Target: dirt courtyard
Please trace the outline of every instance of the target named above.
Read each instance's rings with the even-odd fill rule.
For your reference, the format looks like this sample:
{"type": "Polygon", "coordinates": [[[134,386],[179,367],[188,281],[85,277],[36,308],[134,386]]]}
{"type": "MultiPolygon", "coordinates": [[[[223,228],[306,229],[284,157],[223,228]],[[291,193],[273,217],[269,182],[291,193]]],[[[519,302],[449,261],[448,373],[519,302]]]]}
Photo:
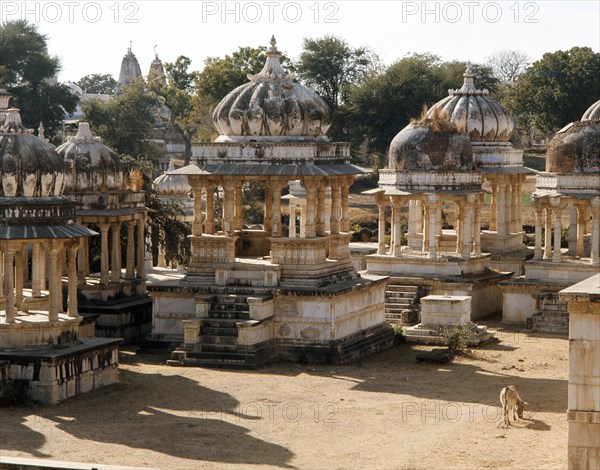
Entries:
{"type": "Polygon", "coordinates": [[[416,351],[423,348],[404,344],[356,364],[341,366],[281,364],[256,371],[229,371],[194,368],[174,368],[163,365],[164,357],[135,355],[131,350],[122,350],[120,383],[55,405],[0,409],[0,455],[43,458],[105,464],[167,469],[230,468],[362,469],[489,468],[537,469],[567,468],[567,405],[568,339],[559,337],[535,336],[488,322],[490,328],[496,330],[501,342],[480,348],[448,365],[419,364],[415,360],[416,351]],[[514,384],[528,405],[524,420],[507,430],[497,426],[501,419],[499,396],[501,387],[514,384]]]}

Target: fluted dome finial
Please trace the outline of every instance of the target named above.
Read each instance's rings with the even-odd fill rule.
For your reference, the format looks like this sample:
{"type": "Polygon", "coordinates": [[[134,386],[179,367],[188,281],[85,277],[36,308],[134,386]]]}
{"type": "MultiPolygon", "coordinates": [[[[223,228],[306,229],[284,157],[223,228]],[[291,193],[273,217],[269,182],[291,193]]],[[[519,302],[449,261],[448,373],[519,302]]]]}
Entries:
{"type": "Polygon", "coordinates": [[[257,74],[247,74],[248,79],[255,82],[266,79],[271,80],[277,80],[294,81],[295,75],[286,73],[281,66],[280,59],[281,54],[276,45],[276,40],[273,34],[270,42],[271,46],[266,53],[267,57],[263,69],[257,74]]]}
{"type": "Polygon", "coordinates": [[[469,62],[468,60],[465,72],[463,75],[464,79],[463,85],[459,91],[466,93],[471,92],[475,92],[476,88],[474,84],[474,80],[475,74],[472,72],[470,60],[469,62]]]}
{"type": "Polygon", "coordinates": [[[7,112],[6,118],[4,124],[0,127],[0,131],[6,133],[32,134],[34,129],[28,129],[24,127],[22,123],[20,114],[19,109],[15,108],[9,108],[7,112]]]}

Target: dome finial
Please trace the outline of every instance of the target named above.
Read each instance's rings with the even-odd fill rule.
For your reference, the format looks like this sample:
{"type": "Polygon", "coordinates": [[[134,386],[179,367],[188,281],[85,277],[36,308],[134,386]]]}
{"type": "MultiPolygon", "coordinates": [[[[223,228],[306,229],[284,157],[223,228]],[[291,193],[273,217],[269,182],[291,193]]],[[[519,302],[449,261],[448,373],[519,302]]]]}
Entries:
{"type": "Polygon", "coordinates": [[[33,129],[28,129],[24,127],[22,123],[20,114],[19,109],[15,108],[9,108],[7,112],[5,121],[2,127],[0,127],[0,131],[6,133],[30,134],[33,133],[33,129]]]}
{"type": "Polygon", "coordinates": [[[155,58],[158,59],[157,49],[158,45],[154,45],[153,48],[154,48],[155,58]]]}
{"type": "Polygon", "coordinates": [[[43,121],[42,123],[41,120],[38,129],[38,138],[40,138],[40,140],[45,141],[45,134],[44,136],[45,129],[43,125],[43,121]]]}
{"type": "Polygon", "coordinates": [[[466,69],[463,75],[464,79],[463,85],[460,90],[464,92],[474,92],[476,89],[473,79],[475,75],[472,71],[471,65],[470,61],[467,61],[466,69]]]}
{"type": "Polygon", "coordinates": [[[276,40],[273,34],[270,41],[271,47],[266,51],[267,58],[264,67],[259,73],[254,75],[248,74],[248,78],[253,81],[268,79],[269,80],[292,80],[296,77],[290,74],[288,74],[281,68],[280,59],[281,54],[276,46],[276,40]]]}

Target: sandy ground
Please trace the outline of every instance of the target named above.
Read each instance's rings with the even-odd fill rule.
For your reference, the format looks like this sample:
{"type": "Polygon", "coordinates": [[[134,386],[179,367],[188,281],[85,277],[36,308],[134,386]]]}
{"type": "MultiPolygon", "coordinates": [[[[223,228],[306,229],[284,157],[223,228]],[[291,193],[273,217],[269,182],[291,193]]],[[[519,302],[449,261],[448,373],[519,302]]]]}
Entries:
{"type": "Polygon", "coordinates": [[[477,349],[449,365],[418,364],[413,356],[420,348],[404,344],[357,364],[342,366],[280,364],[257,371],[229,371],[194,368],[173,368],[163,365],[164,357],[135,355],[132,351],[123,350],[120,383],[56,405],[0,409],[0,456],[38,457],[84,462],[169,469],[228,468],[376,469],[385,468],[413,469],[430,468],[567,468],[567,410],[568,339],[559,337],[533,336],[489,322],[502,342],[477,349]],[[524,420],[507,430],[497,426],[501,419],[498,395],[502,386],[514,384],[529,405],[524,420]]]}

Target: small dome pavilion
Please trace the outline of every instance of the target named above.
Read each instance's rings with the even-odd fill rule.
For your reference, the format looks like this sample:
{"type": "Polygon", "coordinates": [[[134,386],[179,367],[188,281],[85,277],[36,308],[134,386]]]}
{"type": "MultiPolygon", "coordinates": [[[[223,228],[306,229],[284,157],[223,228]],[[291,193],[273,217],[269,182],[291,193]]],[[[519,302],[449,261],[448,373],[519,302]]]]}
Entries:
{"type": "Polygon", "coordinates": [[[67,167],[52,146],[23,126],[18,109],[8,109],[5,123],[0,129],[0,277],[0,308],[0,359],[17,366],[8,368],[9,379],[30,381],[29,393],[31,399],[47,403],[54,403],[80,392],[84,392],[116,381],[117,347],[119,341],[80,337],[80,317],[78,313],[77,278],[77,256],[81,241],[97,233],[76,223],[76,204],[63,195],[67,182],[67,167]],[[67,272],[67,309],[63,302],[63,269],[67,272]],[[35,368],[40,373],[28,375],[35,368]],[[72,363],[83,364],[75,369],[72,363]]]}

